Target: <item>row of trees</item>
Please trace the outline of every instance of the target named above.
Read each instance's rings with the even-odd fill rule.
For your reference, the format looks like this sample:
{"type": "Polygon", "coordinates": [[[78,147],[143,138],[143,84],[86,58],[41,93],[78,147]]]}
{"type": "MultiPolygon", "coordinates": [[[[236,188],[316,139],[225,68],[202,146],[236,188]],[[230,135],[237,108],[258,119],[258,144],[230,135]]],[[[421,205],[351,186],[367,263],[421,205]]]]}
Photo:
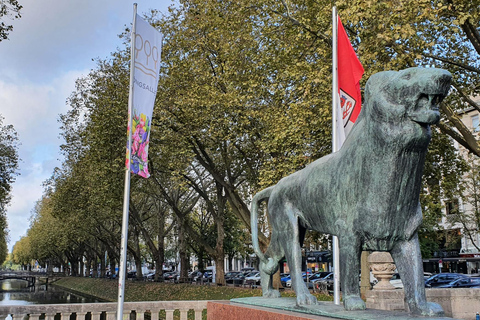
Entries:
{"type": "MultiPolygon", "coordinates": [[[[256,191],[275,183],[282,177],[331,152],[331,1],[291,1],[247,0],[239,3],[210,0],[183,0],[165,16],[153,12],[146,18],[165,34],[160,81],[154,114],[149,155],[150,179],[133,177],[131,186],[130,221],[128,252],[136,262],[138,272],[143,259],[156,264],[157,278],[161,275],[165,254],[166,239],[173,238],[181,260],[182,276],[186,276],[190,254],[216,261],[218,279],[223,279],[224,257],[248,253],[250,221],[249,200],[256,191]]],[[[25,264],[34,259],[52,266],[68,262],[77,266],[85,257],[89,268],[100,263],[105,271],[105,251],[113,263],[118,260],[122,207],[128,89],[129,35],[125,32],[125,47],[117,50],[109,59],[97,61],[97,68],[86,77],[78,80],[75,91],[68,100],[71,110],[60,116],[65,160],[46,183],[44,196],[37,204],[28,234],[14,246],[14,260],[25,264]]],[[[454,110],[472,102],[468,97],[478,93],[478,8],[467,1],[405,1],[400,6],[392,1],[336,1],[342,19],[366,70],[362,85],[373,72],[434,64],[450,70],[454,75],[454,92],[442,107],[446,111],[440,128],[476,154],[477,139],[457,123],[454,110]]],[[[425,255],[435,249],[434,233],[440,213],[440,200],[457,191],[457,182],[466,167],[453,148],[452,139],[435,129],[424,180],[425,191],[422,197],[426,218],[421,231],[425,255]]],[[[268,235],[268,223],[262,220],[263,231],[268,235]]],[[[269,237],[262,235],[261,243],[266,246],[269,237]]]]}
{"type": "MultiPolygon", "coordinates": [[[[0,262],[4,262],[7,257],[8,251],[7,244],[9,240],[7,219],[6,214],[6,209],[10,203],[12,186],[18,173],[18,164],[19,160],[18,151],[18,147],[19,143],[17,134],[13,126],[5,123],[2,115],[0,115],[0,262]]],[[[5,0],[0,5],[0,41],[8,39],[9,34],[13,29],[12,20],[20,18],[20,11],[22,7],[17,0],[5,0]]]]}
{"type": "Polygon", "coordinates": [[[8,252],[7,244],[9,240],[7,219],[6,215],[8,206],[11,200],[11,192],[12,186],[18,173],[18,164],[19,160],[18,151],[18,137],[13,125],[4,124],[4,119],[0,114],[0,260],[3,264],[7,256],[8,252]]]}

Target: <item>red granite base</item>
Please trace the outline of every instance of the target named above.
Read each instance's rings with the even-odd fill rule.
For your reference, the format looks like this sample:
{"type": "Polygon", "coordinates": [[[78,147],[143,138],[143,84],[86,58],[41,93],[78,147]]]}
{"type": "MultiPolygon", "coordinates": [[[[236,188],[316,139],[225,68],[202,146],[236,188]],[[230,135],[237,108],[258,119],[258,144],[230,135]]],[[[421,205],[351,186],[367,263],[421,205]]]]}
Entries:
{"type": "Polygon", "coordinates": [[[261,307],[246,305],[242,305],[234,303],[230,303],[230,301],[209,301],[207,304],[207,319],[210,320],[281,320],[327,320],[333,318],[304,314],[261,307]]]}

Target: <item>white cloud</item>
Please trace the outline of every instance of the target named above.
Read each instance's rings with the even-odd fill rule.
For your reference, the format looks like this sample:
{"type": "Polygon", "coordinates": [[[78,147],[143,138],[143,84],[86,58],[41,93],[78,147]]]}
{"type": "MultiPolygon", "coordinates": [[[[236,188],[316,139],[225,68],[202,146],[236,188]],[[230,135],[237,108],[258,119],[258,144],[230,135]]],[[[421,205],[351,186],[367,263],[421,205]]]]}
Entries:
{"type": "Polygon", "coordinates": [[[5,123],[13,124],[19,136],[20,142],[19,153],[21,160],[20,166],[21,174],[17,179],[12,190],[12,202],[7,211],[12,246],[25,232],[28,226],[28,221],[36,201],[41,198],[43,192],[42,183],[53,174],[54,167],[60,165],[59,145],[61,141],[59,137],[60,132],[57,120],[59,114],[67,111],[65,100],[74,89],[75,80],[88,72],[69,71],[58,78],[52,79],[51,83],[47,84],[23,83],[18,85],[0,81],[0,112],[5,118],[5,123]]]}
{"type": "MultiPolygon", "coordinates": [[[[21,159],[20,168],[21,174],[13,186],[11,206],[7,210],[11,241],[10,248],[24,235],[29,225],[29,218],[36,201],[40,199],[43,191],[42,182],[52,174],[55,166],[59,166],[59,146],[62,142],[59,138],[59,125],[57,121],[59,114],[67,112],[66,99],[74,89],[76,79],[87,74],[89,70],[95,67],[94,58],[106,58],[122,44],[117,35],[123,31],[125,25],[130,25],[133,15],[133,1],[121,0],[22,0],[22,19],[12,21],[14,28],[9,40],[0,42],[0,113],[5,119],[5,123],[13,124],[18,133],[21,144],[19,151],[21,159]]],[[[165,13],[172,2],[151,0],[137,0],[139,14],[153,8],[165,13]]]]}

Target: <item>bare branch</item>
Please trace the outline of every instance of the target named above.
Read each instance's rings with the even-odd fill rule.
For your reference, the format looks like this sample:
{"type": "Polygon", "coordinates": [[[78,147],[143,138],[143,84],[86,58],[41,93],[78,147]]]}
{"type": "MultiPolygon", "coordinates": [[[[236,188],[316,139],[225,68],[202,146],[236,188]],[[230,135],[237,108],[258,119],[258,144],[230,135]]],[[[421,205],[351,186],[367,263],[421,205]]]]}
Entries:
{"type": "Polygon", "coordinates": [[[473,72],[480,73],[480,69],[461,63],[454,61],[438,56],[427,54],[423,54],[425,57],[440,61],[444,62],[445,63],[459,67],[473,72]]]}
{"type": "Polygon", "coordinates": [[[459,86],[454,83],[452,85],[460,95],[465,102],[466,102],[471,106],[477,110],[480,111],[480,106],[468,96],[461,90],[459,86]]]}
{"type": "Polygon", "coordinates": [[[471,152],[480,157],[480,147],[476,138],[473,134],[465,125],[461,120],[457,114],[448,106],[444,103],[441,103],[440,106],[442,112],[446,115],[448,119],[458,132],[444,124],[439,124],[439,128],[444,132],[450,136],[457,141],[471,152]]]}

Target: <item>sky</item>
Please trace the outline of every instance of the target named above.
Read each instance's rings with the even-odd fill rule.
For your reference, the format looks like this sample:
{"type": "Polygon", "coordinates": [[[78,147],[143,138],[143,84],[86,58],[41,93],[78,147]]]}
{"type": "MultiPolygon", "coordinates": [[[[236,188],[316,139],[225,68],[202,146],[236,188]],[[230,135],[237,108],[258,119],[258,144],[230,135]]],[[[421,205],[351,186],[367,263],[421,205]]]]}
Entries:
{"type": "MultiPolygon", "coordinates": [[[[51,176],[55,167],[60,167],[62,158],[60,151],[61,140],[58,117],[69,109],[66,100],[75,88],[75,80],[84,76],[96,67],[95,58],[108,58],[123,42],[117,37],[131,23],[133,16],[133,1],[119,0],[18,0],[23,7],[20,19],[11,21],[4,17],[5,23],[15,26],[8,39],[0,42],[0,113],[4,118],[4,124],[12,124],[17,132],[20,140],[19,153],[21,160],[19,167],[20,174],[13,186],[11,203],[7,210],[10,241],[9,246],[10,252],[14,245],[27,231],[36,201],[40,200],[43,193],[42,183],[51,176]]],[[[137,12],[141,15],[155,8],[164,14],[168,13],[167,8],[173,3],[169,0],[137,0],[137,12]]]]}

